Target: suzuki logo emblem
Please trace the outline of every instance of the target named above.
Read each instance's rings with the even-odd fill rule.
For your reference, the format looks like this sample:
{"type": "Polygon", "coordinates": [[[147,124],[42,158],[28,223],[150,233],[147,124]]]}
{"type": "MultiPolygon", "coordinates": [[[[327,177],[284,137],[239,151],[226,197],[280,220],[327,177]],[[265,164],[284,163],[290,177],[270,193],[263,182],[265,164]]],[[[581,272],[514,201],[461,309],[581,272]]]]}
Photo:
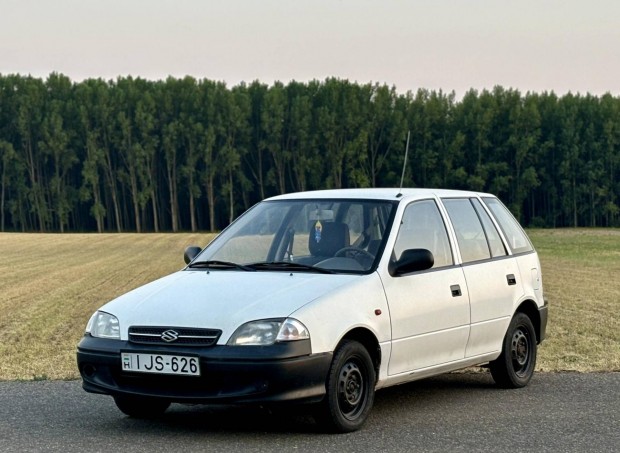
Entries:
{"type": "Polygon", "coordinates": [[[171,330],[165,330],[161,335],[162,340],[166,342],[172,342],[178,339],[179,335],[177,331],[171,330]]]}

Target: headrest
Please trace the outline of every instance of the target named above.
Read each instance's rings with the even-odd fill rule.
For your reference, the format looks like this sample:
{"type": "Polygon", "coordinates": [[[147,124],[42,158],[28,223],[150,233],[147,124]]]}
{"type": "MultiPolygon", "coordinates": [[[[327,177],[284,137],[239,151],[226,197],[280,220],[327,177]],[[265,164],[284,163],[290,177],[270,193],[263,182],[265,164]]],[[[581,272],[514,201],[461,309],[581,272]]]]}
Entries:
{"type": "Polygon", "coordinates": [[[332,257],[339,250],[350,245],[350,238],[348,225],[346,223],[334,222],[325,222],[317,221],[311,224],[309,239],[309,251],[313,256],[328,257],[332,257]]]}

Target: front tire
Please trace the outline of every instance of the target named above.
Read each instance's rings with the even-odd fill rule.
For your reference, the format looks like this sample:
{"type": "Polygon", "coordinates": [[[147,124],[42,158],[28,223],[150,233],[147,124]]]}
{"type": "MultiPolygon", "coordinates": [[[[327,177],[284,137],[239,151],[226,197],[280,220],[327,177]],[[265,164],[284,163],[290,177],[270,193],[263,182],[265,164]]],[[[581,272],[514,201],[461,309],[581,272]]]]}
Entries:
{"type": "Polygon", "coordinates": [[[358,430],[365,422],[372,407],[374,400],[376,377],[373,361],[365,347],[357,341],[345,340],[337,350],[333,359],[326,383],[326,395],[324,400],[319,404],[315,413],[315,420],[329,431],[344,433],[358,430]]]}
{"type": "Polygon", "coordinates": [[[116,405],[120,411],[129,416],[135,418],[154,418],[162,415],[167,410],[170,405],[168,401],[151,398],[141,397],[119,396],[115,396],[114,399],[116,405]]]}
{"type": "Polygon", "coordinates": [[[532,323],[529,317],[523,313],[516,313],[511,322],[505,336],[501,355],[494,361],[490,363],[490,370],[493,378],[497,385],[503,388],[520,388],[526,386],[532,378],[535,368],[537,353],[537,343],[536,334],[532,323]]]}

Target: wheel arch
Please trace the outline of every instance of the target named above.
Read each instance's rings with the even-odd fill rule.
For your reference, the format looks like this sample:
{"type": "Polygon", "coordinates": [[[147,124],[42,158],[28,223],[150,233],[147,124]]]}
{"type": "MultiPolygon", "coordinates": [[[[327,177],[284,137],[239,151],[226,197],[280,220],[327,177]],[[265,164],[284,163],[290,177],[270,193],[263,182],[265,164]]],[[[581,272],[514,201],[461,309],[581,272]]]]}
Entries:
{"type": "Polygon", "coordinates": [[[535,332],[536,336],[536,343],[540,345],[541,331],[541,320],[539,310],[537,304],[532,300],[529,299],[522,302],[518,307],[514,313],[522,313],[529,317],[534,327],[535,332]]]}
{"type": "Polygon", "coordinates": [[[365,347],[372,359],[375,371],[375,379],[378,380],[379,376],[379,370],[381,362],[381,351],[379,343],[373,332],[366,328],[362,327],[357,327],[348,332],[342,337],[337,346],[336,349],[346,340],[350,340],[357,341],[365,347]]]}

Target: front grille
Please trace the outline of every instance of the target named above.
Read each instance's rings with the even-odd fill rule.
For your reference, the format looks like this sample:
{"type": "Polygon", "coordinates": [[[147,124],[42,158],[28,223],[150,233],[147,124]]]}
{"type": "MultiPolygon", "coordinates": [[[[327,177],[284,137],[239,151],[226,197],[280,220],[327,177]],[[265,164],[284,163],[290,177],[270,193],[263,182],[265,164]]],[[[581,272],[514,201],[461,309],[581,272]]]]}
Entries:
{"type": "Polygon", "coordinates": [[[173,345],[196,346],[211,346],[216,344],[221,334],[221,330],[213,329],[171,327],[133,326],[129,328],[129,341],[135,343],[157,345],[173,345]]]}

